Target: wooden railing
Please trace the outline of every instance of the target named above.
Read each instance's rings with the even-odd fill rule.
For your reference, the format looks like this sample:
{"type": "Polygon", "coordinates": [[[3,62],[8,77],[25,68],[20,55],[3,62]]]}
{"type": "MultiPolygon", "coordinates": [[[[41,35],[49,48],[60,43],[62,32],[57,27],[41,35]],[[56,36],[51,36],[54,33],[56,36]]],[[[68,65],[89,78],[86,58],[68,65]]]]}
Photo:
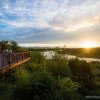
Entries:
{"type": "Polygon", "coordinates": [[[2,69],[3,68],[11,65],[19,62],[29,58],[30,56],[30,52],[25,52],[21,53],[13,53],[7,54],[9,53],[5,54],[0,54],[0,69],[2,69]]]}

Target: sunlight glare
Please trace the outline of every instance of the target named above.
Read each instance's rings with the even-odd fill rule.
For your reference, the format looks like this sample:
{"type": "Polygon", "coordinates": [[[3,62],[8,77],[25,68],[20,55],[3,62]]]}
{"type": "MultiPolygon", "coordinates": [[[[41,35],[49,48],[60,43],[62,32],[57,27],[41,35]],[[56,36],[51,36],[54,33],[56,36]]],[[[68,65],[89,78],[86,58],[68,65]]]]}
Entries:
{"type": "Polygon", "coordinates": [[[94,47],[94,43],[89,41],[88,42],[84,42],[82,46],[85,48],[90,48],[94,47]]]}

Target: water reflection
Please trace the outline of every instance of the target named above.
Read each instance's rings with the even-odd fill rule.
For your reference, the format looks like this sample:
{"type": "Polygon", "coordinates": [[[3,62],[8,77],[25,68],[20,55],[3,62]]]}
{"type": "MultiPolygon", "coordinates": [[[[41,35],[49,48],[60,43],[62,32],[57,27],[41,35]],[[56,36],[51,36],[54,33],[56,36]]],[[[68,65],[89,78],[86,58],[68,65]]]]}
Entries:
{"type": "MultiPolygon", "coordinates": [[[[64,57],[66,57],[68,59],[75,59],[76,57],[80,60],[84,60],[88,62],[95,61],[96,61],[100,62],[100,59],[90,58],[83,58],[72,55],[65,54],[64,57]]],[[[47,59],[52,59],[52,56],[56,55],[55,54],[55,52],[53,51],[46,51],[45,50],[44,55],[46,58],[47,59]]]]}

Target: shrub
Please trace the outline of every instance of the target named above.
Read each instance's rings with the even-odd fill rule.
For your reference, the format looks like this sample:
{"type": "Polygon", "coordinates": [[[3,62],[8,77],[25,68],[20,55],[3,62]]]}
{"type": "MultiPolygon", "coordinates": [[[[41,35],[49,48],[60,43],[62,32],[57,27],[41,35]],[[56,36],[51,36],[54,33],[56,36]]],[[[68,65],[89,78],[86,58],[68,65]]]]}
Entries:
{"type": "Polygon", "coordinates": [[[51,74],[52,73],[49,73],[45,71],[37,71],[33,73],[32,73],[30,78],[26,79],[28,80],[24,82],[24,84],[19,83],[16,88],[14,93],[16,98],[23,100],[23,99],[26,100],[53,100],[54,96],[54,92],[56,91],[54,91],[56,88],[56,81],[51,74]]]}
{"type": "Polygon", "coordinates": [[[52,57],[54,58],[50,60],[48,60],[47,64],[48,70],[54,74],[54,75],[64,77],[69,76],[70,77],[71,76],[71,72],[70,68],[68,64],[68,62],[65,58],[58,54],[56,54],[52,57]]]}
{"type": "Polygon", "coordinates": [[[78,83],[74,82],[69,78],[66,77],[59,80],[60,91],[62,95],[62,97],[63,99],[61,100],[79,100],[80,96],[78,94],[78,88],[80,87],[78,83]]]}
{"type": "Polygon", "coordinates": [[[43,54],[41,53],[43,52],[35,51],[31,53],[31,61],[36,63],[39,64],[44,64],[45,62],[44,63],[45,59],[45,58],[43,54]]]}
{"type": "Polygon", "coordinates": [[[79,82],[86,87],[91,88],[93,88],[93,82],[94,74],[90,65],[90,63],[88,63],[85,61],[81,61],[77,59],[72,59],[69,61],[69,65],[71,69],[73,76],[73,78],[74,80],[79,82]]]}

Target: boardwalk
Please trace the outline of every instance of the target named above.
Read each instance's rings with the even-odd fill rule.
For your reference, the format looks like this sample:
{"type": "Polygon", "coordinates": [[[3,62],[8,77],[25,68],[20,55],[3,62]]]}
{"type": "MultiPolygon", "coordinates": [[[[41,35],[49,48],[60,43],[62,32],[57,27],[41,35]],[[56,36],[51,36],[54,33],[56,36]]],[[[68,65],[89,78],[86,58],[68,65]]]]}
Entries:
{"type": "Polygon", "coordinates": [[[0,54],[0,73],[2,73],[6,72],[10,69],[19,65],[26,62],[30,59],[30,53],[28,52],[24,52],[22,53],[18,53],[4,54],[0,54]]]}

